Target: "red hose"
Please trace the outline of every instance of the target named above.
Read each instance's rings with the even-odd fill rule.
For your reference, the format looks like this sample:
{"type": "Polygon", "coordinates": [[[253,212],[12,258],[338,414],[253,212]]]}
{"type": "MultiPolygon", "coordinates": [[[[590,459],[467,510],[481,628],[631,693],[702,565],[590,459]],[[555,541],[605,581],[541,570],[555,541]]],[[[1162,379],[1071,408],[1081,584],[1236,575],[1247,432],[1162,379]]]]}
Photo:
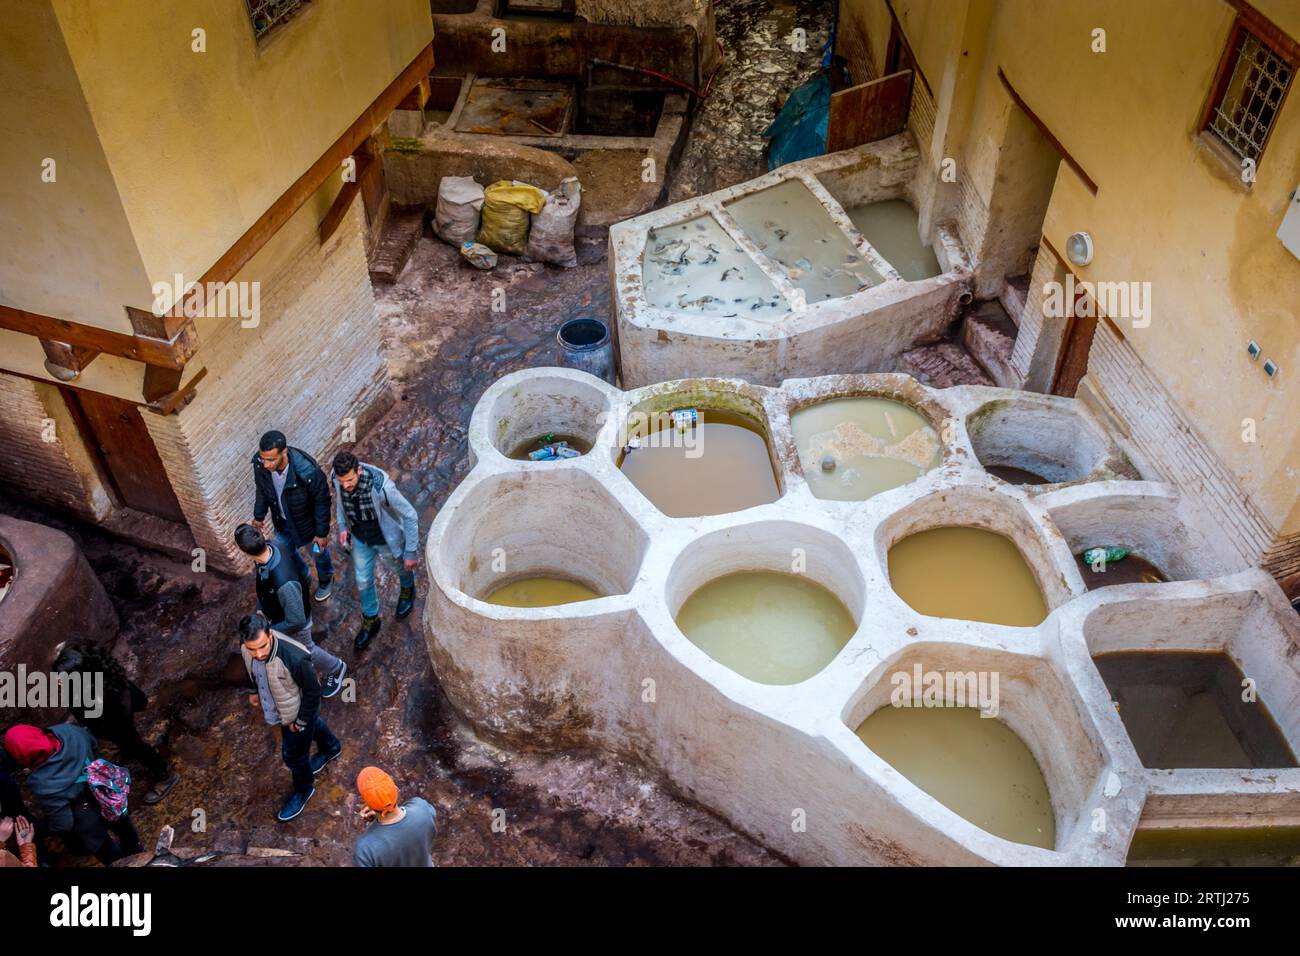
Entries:
{"type": "Polygon", "coordinates": [[[631,66],[610,61],[598,59],[595,62],[622,69],[639,72],[655,77],[684,89],[703,100],[707,98],[715,77],[725,63],[725,51],[720,40],[715,39],[721,59],[710,75],[702,92],[690,85],[665,74],[648,68],[631,66]]]}

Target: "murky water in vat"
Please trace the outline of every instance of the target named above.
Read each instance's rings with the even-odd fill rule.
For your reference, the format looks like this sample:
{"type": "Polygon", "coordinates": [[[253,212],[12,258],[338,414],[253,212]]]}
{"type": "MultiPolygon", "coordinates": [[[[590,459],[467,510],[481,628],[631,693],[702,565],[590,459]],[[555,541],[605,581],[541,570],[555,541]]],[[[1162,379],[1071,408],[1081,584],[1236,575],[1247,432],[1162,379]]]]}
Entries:
{"type": "Polygon", "coordinates": [[[802,576],[770,572],[748,571],[727,575],[705,584],[686,599],[675,621],[686,637],[720,663],[759,683],[778,685],[795,684],[821,671],[848,641],[857,627],[851,614],[833,593],[802,576]]]}
{"type": "Polygon", "coordinates": [[[797,445],[801,467],[815,497],[837,500],[862,500],[911,481],[940,464],[941,452],[938,434],[923,415],[903,403],[878,398],[848,398],[823,402],[797,410],[791,417],[792,434],[797,445]],[[835,467],[828,471],[822,466],[829,455],[835,467]]]}
{"type": "Polygon", "coordinates": [[[846,210],[851,220],[872,246],[909,282],[940,275],[943,271],[932,248],[924,244],[920,238],[917,213],[904,199],[892,199],[870,203],[846,210]]]}
{"type": "Polygon", "coordinates": [[[536,577],[515,581],[493,591],[483,599],[488,603],[515,608],[533,608],[555,606],[594,599],[601,596],[584,585],[565,579],[546,577],[536,577]]]}
{"type": "Polygon", "coordinates": [[[764,432],[756,421],[729,411],[703,409],[699,411],[700,423],[680,432],[671,426],[640,436],[644,446],[624,453],[619,460],[619,468],[660,511],[673,518],[729,513],[776,500],[780,495],[764,432]]]}
{"type": "Polygon", "coordinates": [[[986,530],[969,527],[944,527],[917,532],[890,547],[888,563],[891,586],[910,607],[926,615],[1016,626],[1035,626],[1046,617],[1048,609],[1035,577],[1016,545],[1009,538],[986,530]]]}
{"type": "Polygon", "coordinates": [[[857,735],[869,748],[915,784],[956,813],[985,830],[1007,840],[1052,849],[1055,843],[1055,822],[1050,797],[1042,772],[1025,743],[998,718],[980,716],[979,710],[969,707],[896,707],[888,705],[876,711],[856,729],[857,735]]]}
{"type": "Polygon", "coordinates": [[[643,286],[648,304],[659,308],[720,317],[740,316],[758,319],[770,319],[788,312],[788,303],[773,283],[748,254],[741,249],[712,216],[702,216],[685,222],[652,230],[647,236],[643,260],[643,286]]]}
{"type": "Polygon", "coordinates": [[[745,196],[726,205],[726,209],[758,247],[788,275],[796,287],[804,292],[808,304],[849,295],[878,284],[884,279],[862,256],[807,186],[798,180],[787,180],[777,185],[745,196]]]}

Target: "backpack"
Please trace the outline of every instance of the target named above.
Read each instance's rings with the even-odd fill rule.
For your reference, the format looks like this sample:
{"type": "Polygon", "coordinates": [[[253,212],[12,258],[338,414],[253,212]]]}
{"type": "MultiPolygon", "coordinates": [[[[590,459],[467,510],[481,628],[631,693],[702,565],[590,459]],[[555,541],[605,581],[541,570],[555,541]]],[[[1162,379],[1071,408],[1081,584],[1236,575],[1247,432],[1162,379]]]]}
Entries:
{"type": "Polygon", "coordinates": [[[77,780],[86,782],[99,805],[102,818],[112,822],[124,817],[128,810],[128,798],[131,781],[130,774],[127,769],[101,758],[88,761],[82,775],[77,780]]]}

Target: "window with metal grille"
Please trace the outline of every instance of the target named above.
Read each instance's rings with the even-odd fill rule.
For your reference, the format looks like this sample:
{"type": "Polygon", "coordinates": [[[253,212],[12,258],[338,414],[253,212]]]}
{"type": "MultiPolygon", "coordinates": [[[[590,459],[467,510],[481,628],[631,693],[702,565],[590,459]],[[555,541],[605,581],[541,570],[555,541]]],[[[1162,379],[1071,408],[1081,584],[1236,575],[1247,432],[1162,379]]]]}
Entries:
{"type": "Polygon", "coordinates": [[[255,38],[260,41],[295,15],[310,0],[246,0],[247,7],[255,38]]]}
{"type": "Polygon", "coordinates": [[[1242,16],[1235,22],[1220,66],[1202,127],[1211,134],[1239,160],[1258,164],[1273,129],[1294,75],[1298,60],[1296,43],[1251,8],[1246,8],[1252,17],[1242,16]]]}

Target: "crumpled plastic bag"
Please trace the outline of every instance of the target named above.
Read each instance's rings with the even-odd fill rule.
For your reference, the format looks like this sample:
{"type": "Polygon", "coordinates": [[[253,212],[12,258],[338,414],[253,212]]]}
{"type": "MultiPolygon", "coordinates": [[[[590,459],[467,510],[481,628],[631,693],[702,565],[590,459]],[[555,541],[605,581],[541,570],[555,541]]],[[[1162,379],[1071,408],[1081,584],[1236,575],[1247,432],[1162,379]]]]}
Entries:
{"type": "Polygon", "coordinates": [[[493,268],[497,263],[497,254],[486,246],[478,243],[466,241],[462,243],[460,249],[460,255],[477,268],[487,271],[493,268]]]}
{"type": "Polygon", "coordinates": [[[573,267],[577,265],[574,236],[581,198],[581,188],[577,177],[568,177],[561,182],[557,188],[546,196],[545,204],[541,211],[533,215],[526,250],[527,257],[537,261],[547,262],[566,267],[573,267]]]}
{"type": "Polygon", "coordinates": [[[546,198],[544,191],[525,183],[502,180],[491,184],[485,189],[480,226],[477,237],[478,242],[502,253],[523,256],[526,249],[531,214],[540,212],[544,206],[546,198]]]}

